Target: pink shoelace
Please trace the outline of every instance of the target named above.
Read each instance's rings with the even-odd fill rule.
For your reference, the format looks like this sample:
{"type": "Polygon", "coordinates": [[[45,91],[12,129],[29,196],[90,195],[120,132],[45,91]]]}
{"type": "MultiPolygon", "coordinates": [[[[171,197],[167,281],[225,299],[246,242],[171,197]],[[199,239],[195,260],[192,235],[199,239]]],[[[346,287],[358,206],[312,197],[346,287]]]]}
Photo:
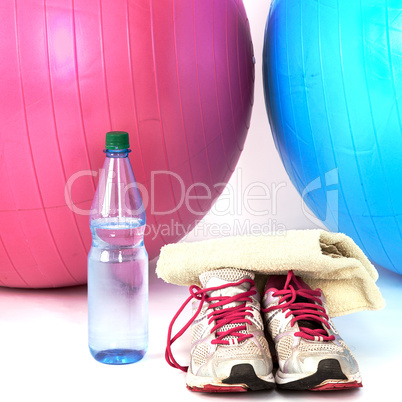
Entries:
{"type": "MultiPolygon", "coordinates": [[[[321,294],[321,290],[304,289],[292,271],[289,271],[285,285],[283,290],[278,290],[272,294],[275,297],[280,297],[280,301],[278,305],[262,309],[263,312],[269,312],[276,309],[282,309],[283,312],[287,311],[285,318],[292,314],[294,317],[291,321],[291,327],[297,321],[308,321],[321,324],[329,329],[330,327],[328,322],[329,318],[325,311],[320,298],[321,294]],[[297,297],[301,297],[308,300],[308,302],[296,302],[297,297]],[[296,288],[290,284],[291,280],[296,286],[296,288]]],[[[302,326],[302,322],[299,325],[300,330],[294,335],[308,340],[325,341],[331,341],[336,339],[334,335],[329,336],[325,329],[321,328],[309,328],[302,326]]]]}
{"type": "Polygon", "coordinates": [[[209,326],[213,321],[216,324],[211,329],[210,333],[216,332],[216,338],[211,341],[212,344],[223,344],[225,345],[236,344],[253,336],[252,334],[247,334],[240,332],[246,330],[246,323],[251,324],[251,322],[246,316],[253,316],[251,307],[246,307],[246,303],[252,301],[250,297],[257,293],[254,283],[251,279],[243,279],[235,283],[231,283],[215,287],[201,289],[200,287],[194,285],[189,287],[190,295],[180,308],[173,318],[169,326],[167,338],[167,345],[165,353],[166,360],[170,366],[177,368],[185,372],[188,370],[188,366],[182,366],[177,362],[173,356],[171,348],[172,344],[187,330],[201,312],[204,302],[210,303],[208,309],[213,311],[207,315],[209,326]],[[172,331],[175,321],[187,305],[193,298],[200,301],[198,308],[191,318],[176,335],[172,339],[172,331]],[[217,296],[211,297],[206,293],[230,287],[238,286],[248,281],[251,285],[250,290],[244,292],[233,296],[217,296]],[[225,331],[217,331],[227,324],[243,324],[241,325],[236,325],[225,331]],[[224,306],[234,302],[241,302],[239,305],[225,308],[224,306]],[[219,307],[224,307],[221,309],[213,310],[219,307]],[[229,336],[235,338],[224,339],[229,336]]]}

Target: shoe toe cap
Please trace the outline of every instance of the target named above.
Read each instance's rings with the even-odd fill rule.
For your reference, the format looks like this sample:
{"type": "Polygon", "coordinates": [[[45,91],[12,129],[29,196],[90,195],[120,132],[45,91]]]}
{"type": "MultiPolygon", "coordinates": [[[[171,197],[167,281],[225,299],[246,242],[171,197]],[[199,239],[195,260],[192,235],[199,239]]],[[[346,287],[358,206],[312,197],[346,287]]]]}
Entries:
{"type": "Polygon", "coordinates": [[[334,359],[338,361],[342,370],[345,375],[351,375],[358,372],[359,370],[357,363],[351,354],[346,350],[335,353],[332,351],[327,351],[324,349],[320,352],[314,352],[294,353],[292,357],[286,361],[280,363],[282,372],[293,373],[314,374],[317,370],[319,363],[324,360],[330,359],[334,359]]]}

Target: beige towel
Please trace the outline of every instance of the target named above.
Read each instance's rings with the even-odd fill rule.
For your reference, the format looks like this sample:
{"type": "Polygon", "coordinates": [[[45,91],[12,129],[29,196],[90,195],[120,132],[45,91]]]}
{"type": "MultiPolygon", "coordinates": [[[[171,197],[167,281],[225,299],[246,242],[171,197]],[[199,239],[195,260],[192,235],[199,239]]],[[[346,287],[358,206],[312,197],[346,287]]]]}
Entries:
{"type": "Polygon", "coordinates": [[[162,247],[156,270],[158,277],[172,284],[189,286],[193,284],[200,285],[199,276],[202,272],[227,267],[249,270],[257,273],[256,282],[261,283],[270,274],[286,274],[291,269],[313,288],[321,288],[326,297],[329,314],[333,317],[363,310],[377,310],[385,307],[385,302],[375,282],[378,278],[377,271],[354,241],[344,234],[327,232],[322,230],[292,230],[283,235],[240,236],[206,240],[198,242],[170,244],[162,247]]]}

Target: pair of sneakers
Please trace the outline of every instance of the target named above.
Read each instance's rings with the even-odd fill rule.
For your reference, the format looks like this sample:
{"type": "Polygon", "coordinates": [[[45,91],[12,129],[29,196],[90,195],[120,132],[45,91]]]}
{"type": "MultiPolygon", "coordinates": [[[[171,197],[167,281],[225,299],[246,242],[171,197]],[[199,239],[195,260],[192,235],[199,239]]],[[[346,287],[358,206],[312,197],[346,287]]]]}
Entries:
{"type": "Polygon", "coordinates": [[[336,330],[328,315],[324,296],[319,289],[313,290],[300,278],[291,271],[286,275],[278,275],[270,276],[266,284],[262,302],[255,286],[254,273],[232,268],[226,268],[207,272],[200,275],[201,288],[197,286],[190,286],[190,296],[175,315],[169,328],[166,352],[166,359],[170,365],[187,372],[186,378],[187,388],[193,391],[208,392],[239,392],[272,389],[275,385],[281,389],[323,391],[355,388],[362,386],[358,365],[349,349],[336,330]],[[173,358],[171,346],[191,325],[191,357],[189,366],[182,366],[173,358]],[[185,326],[172,338],[173,325],[179,315],[191,300],[193,300],[193,316],[185,326]],[[274,375],[274,364],[277,368],[274,375]]]}

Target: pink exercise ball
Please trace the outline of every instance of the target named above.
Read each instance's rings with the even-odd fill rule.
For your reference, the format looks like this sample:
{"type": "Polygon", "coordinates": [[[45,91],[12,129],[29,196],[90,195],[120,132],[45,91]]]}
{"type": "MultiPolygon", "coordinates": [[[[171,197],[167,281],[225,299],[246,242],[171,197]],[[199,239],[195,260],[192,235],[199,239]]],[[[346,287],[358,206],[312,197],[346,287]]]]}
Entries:
{"type": "Polygon", "coordinates": [[[241,0],[73,0],[34,0],[18,2],[7,0],[1,4],[0,79],[0,286],[33,288],[67,286],[86,283],[86,260],[91,241],[88,214],[102,164],[105,133],[111,130],[129,131],[132,151],[130,159],[146,205],[148,227],[145,242],[151,259],[156,257],[164,244],[178,241],[207,213],[231,176],[242,150],[250,122],[254,87],[253,50],[247,16],[241,0]]]}

